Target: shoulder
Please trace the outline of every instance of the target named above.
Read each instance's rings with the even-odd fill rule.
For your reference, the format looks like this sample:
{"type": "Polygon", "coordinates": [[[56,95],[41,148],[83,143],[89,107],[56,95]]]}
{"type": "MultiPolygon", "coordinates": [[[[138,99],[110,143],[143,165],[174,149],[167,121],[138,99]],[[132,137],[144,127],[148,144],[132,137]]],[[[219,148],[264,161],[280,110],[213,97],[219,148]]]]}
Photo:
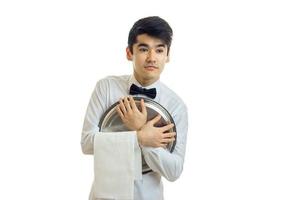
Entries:
{"type": "Polygon", "coordinates": [[[171,89],[165,84],[161,82],[161,85],[162,97],[164,100],[165,104],[169,105],[167,106],[169,107],[173,107],[173,109],[178,109],[187,111],[187,107],[185,103],[181,97],[175,92],[171,89]]]}
{"type": "Polygon", "coordinates": [[[129,75],[123,75],[119,76],[108,76],[99,80],[98,80],[97,84],[107,84],[114,83],[127,82],[129,78],[129,75]]]}
{"type": "Polygon", "coordinates": [[[114,85],[126,85],[128,82],[130,76],[128,75],[123,75],[119,76],[108,76],[97,81],[96,87],[100,89],[105,89],[105,88],[107,89],[113,86],[114,85]]]}

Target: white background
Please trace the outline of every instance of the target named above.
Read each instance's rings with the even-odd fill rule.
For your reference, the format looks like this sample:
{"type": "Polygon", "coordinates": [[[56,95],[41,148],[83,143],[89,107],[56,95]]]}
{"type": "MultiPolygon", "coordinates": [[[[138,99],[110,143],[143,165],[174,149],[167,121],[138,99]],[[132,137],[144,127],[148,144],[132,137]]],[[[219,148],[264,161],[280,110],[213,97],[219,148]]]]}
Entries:
{"type": "Polygon", "coordinates": [[[296,1],[257,0],[247,1],[216,1],[184,1],[180,3],[173,1],[75,1],[58,0],[46,1],[7,1],[0,2],[0,123],[1,129],[0,160],[0,200],[19,199],[87,199],[93,177],[93,161],[91,156],[82,155],[80,147],[80,136],[85,112],[92,90],[99,79],[109,75],[131,74],[132,70],[131,63],[126,60],[125,54],[128,32],[134,22],[140,18],[152,15],[158,15],[167,20],[174,30],[174,38],[171,53],[171,61],[166,67],[161,79],[183,98],[189,109],[189,130],[186,156],[183,174],[176,182],[170,183],[165,180],[165,199],[170,200],[194,199],[205,200],[259,200],[274,199],[291,200],[300,200],[300,126],[300,75],[299,71],[300,63],[300,8],[296,1]]]}

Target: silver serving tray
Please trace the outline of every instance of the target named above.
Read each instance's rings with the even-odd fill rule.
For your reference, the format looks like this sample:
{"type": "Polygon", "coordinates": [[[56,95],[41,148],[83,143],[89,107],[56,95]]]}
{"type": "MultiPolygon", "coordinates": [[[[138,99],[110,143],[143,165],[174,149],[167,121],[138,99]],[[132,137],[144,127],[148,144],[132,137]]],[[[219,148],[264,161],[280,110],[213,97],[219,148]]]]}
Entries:
{"type": "MultiPolygon", "coordinates": [[[[128,129],[123,123],[116,110],[116,106],[120,103],[116,102],[110,107],[108,109],[102,116],[99,123],[99,128],[100,132],[112,132],[129,131],[128,129]]],[[[161,119],[154,125],[157,127],[161,127],[166,125],[170,123],[174,124],[173,128],[168,131],[171,132],[176,132],[176,128],[174,121],[172,117],[169,113],[163,106],[156,102],[152,100],[147,98],[143,98],[147,109],[147,121],[151,120],[152,119],[159,114],[161,115],[161,119]]],[[[144,174],[152,171],[145,161],[143,155],[142,156],[142,173],[144,174]]],[[[175,137],[175,141],[167,145],[166,149],[172,153],[175,147],[176,143],[176,135],[175,137]]],[[[140,109],[140,103],[141,97],[133,97],[138,108],[140,109]]]]}

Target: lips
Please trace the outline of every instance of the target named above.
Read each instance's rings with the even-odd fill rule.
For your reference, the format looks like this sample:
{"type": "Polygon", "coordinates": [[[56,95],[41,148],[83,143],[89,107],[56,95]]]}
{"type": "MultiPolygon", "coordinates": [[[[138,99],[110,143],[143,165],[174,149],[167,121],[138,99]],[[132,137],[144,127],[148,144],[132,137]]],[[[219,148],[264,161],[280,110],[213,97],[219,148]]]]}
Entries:
{"type": "Polygon", "coordinates": [[[145,66],[146,71],[147,70],[151,70],[151,71],[159,68],[155,66],[145,66]]]}
{"type": "Polygon", "coordinates": [[[157,67],[151,66],[146,66],[145,69],[147,71],[154,71],[158,69],[157,67]]]}

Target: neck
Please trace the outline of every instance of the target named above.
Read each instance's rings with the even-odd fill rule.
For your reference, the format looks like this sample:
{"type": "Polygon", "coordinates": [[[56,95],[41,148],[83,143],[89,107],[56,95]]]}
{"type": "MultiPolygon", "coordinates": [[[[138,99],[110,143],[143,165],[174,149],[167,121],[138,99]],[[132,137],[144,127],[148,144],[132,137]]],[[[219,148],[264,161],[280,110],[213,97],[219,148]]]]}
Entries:
{"type": "Polygon", "coordinates": [[[142,79],[137,76],[136,75],[135,73],[134,75],[135,79],[142,85],[140,86],[146,87],[156,82],[158,79],[142,79]]]}

